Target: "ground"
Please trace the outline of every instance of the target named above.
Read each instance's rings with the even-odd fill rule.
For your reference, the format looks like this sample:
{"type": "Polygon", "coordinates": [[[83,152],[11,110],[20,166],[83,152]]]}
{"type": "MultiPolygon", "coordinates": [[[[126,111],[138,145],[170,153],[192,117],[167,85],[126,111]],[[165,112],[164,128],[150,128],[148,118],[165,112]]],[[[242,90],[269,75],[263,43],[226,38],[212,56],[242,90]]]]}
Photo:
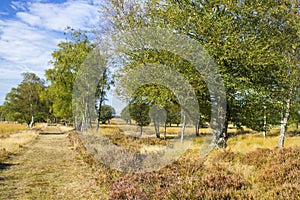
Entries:
{"type": "Polygon", "coordinates": [[[0,199],[103,199],[103,195],[97,186],[93,169],[81,159],[71,147],[67,138],[67,134],[62,134],[62,130],[55,127],[48,127],[42,130],[48,134],[42,134],[24,147],[22,151],[15,156],[13,156],[1,164],[0,165],[0,199]]]}
{"type": "MultiPolygon", "coordinates": [[[[201,150],[201,146],[207,135],[208,129],[201,130],[201,136],[196,138],[190,150],[186,151],[178,160],[157,171],[142,173],[127,173],[107,168],[96,160],[83,144],[79,133],[63,126],[54,126],[40,125],[36,129],[17,132],[3,135],[0,139],[0,199],[147,199],[267,199],[300,199],[300,139],[299,130],[290,131],[286,139],[286,147],[281,149],[276,148],[278,139],[278,130],[271,130],[265,140],[260,133],[246,132],[241,133],[231,129],[231,136],[228,141],[228,149],[217,149],[204,156],[199,157],[201,150]]],[[[144,153],[158,151],[158,147],[166,145],[169,141],[157,139],[151,127],[145,127],[144,137],[138,139],[128,134],[135,131],[136,127],[123,124],[102,125],[99,134],[104,134],[116,145],[130,151],[144,153]]],[[[180,127],[170,127],[167,132],[172,135],[180,130],[180,127]]],[[[186,132],[192,132],[193,128],[189,128],[186,132]]]]}

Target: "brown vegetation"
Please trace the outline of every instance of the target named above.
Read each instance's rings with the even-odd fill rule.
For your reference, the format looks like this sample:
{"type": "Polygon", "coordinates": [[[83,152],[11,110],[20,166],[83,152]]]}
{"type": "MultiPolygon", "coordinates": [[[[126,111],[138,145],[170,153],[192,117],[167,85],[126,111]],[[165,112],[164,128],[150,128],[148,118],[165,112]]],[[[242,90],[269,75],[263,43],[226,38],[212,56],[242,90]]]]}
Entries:
{"type": "Polygon", "coordinates": [[[8,135],[17,131],[24,130],[28,129],[28,126],[24,124],[13,123],[5,122],[1,122],[0,125],[0,138],[7,137],[8,135]]]}
{"type": "MultiPolygon", "coordinates": [[[[108,168],[97,162],[94,159],[92,163],[100,169],[98,183],[111,199],[288,199],[300,199],[300,151],[299,136],[293,136],[298,142],[298,146],[284,148],[280,149],[274,148],[257,148],[253,145],[248,145],[249,150],[243,152],[239,152],[235,149],[235,145],[230,146],[236,150],[214,150],[205,158],[199,158],[199,149],[189,150],[177,161],[157,171],[145,173],[125,173],[108,168]]],[[[152,138],[147,141],[147,138],[137,139],[121,133],[116,133],[109,136],[112,141],[117,145],[122,146],[131,146],[135,150],[139,149],[141,144],[156,145],[160,144],[162,140],[152,138]]],[[[258,137],[249,135],[239,139],[244,143],[254,143],[258,140],[251,141],[251,138],[258,137]]],[[[271,136],[267,140],[273,141],[275,136],[271,136]]],[[[73,133],[73,137],[78,137],[77,133],[73,133]]]]}

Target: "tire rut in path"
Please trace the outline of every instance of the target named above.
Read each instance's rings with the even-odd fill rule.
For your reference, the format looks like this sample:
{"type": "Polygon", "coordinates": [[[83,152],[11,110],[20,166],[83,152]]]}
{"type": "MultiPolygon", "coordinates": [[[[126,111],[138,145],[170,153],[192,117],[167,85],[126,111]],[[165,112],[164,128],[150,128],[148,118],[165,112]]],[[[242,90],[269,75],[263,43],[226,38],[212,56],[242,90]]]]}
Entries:
{"type": "Polygon", "coordinates": [[[75,158],[79,155],[67,145],[69,144],[66,134],[44,134],[46,135],[41,135],[33,142],[25,147],[25,149],[18,155],[6,161],[4,166],[8,167],[4,169],[0,169],[0,199],[104,199],[100,189],[97,185],[95,179],[94,180],[95,174],[92,168],[85,163],[81,159],[75,158]]]}

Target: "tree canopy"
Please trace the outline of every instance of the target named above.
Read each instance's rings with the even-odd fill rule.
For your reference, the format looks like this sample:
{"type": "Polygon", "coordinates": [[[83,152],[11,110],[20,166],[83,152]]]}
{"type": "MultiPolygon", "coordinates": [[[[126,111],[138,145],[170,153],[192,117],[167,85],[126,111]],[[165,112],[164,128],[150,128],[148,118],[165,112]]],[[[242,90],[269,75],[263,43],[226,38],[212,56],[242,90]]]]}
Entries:
{"type": "MultiPolygon", "coordinates": [[[[297,93],[295,88],[299,88],[299,8],[299,1],[222,1],[214,0],[210,1],[194,0],[176,1],[172,0],[158,1],[145,1],[141,2],[133,1],[129,3],[117,0],[111,0],[113,17],[111,21],[116,32],[121,31],[155,27],[165,28],[193,39],[199,41],[213,58],[221,75],[226,91],[227,107],[225,125],[222,133],[216,133],[213,142],[219,147],[218,141],[227,141],[227,128],[229,121],[240,127],[245,125],[255,130],[259,131],[263,129],[263,116],[267,115],[269,125],[282,124],[281,136],[284,135],[290,111],[290,106],[293,102],[297,93]]],[[[134,68],[140,63],[144,64],[156,62],[165,64],[179,71],[188,79],[196,92],[200,106],[203,102],[206,108],[211,104],[211,99],[200,75],[182,58],[160,50],[150,49],[147,46],[136,51],[128,51],[128,68],[134,68]]],[[[144,97],[146,92],[152,99],[148,102],[154,102],[163,97],[155,94],[155,89],[145,90],[141,93],[144,97]]],[[[167,100],[170,93],[163,92],[167,100]]]]}
{"type": "Polygon", "coordinates": [[[35,121],[41,122],[46,121],[49,116],[49,112],[48,107],[46,101],[42,97],[42,95],[45,91],[44,81],[35,74],[33,73],[22,73],[23,80],[16,88],[12,88],[10,92],[6,96],[4,104],[2,108],[1,107],[2,113],[2,117],[6,120],[10,121],[14,121],[25,122],[31,127],[35,121]]]}

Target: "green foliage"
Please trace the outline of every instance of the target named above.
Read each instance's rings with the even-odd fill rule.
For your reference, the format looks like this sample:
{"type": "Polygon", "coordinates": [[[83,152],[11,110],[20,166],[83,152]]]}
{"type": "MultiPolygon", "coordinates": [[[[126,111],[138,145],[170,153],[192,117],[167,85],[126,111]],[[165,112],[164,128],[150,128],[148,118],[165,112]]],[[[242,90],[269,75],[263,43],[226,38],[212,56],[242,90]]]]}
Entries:
{"type": "MultiPolygon", "coordinates": [[[[268,125],[279,124],[281,113],[290,112],[285,110],[286,104],[298,94],[294,88],[299,88],[299,72],[299,27],[300,20],[299,9],[299,2],[287,1],[242,1],[236,2],[215,0],[211,1],[190,0],[182,1],[167,0],[163,2],[159,1],[153,1],[142,4],[133,0],[130,7],[126,6],[123,1],[111,0],[113,12],[113,23],[118,31],[138,28],[161,27],[187,36],[200,42],[203,46],[214,59],[225,85],[228,105],[226,122],[230,121],[238,125],[246,125],[256,130],[262,130],[263,106],[267,106],[268,125]]],[[[156,62],[169,66],[183,74],[192,85],[196,92],[200,107],[209,108],[209,93],[200,77],[184,59],[178,58],[170,53],[157,50],[151,50],[144,48],[137,51],[128,53],[131,61],[130,67],[134,67],[139,64],[152,63],[156,62]]],[[[144,90],[143,94],[148,93],[151,98],[150,103],[161,97],[153,94],[153,90],[144,90]]],[[[163,98],[168,99],[169,93],[164,93],[163,98]]],[[[210,116],[206,109],[205,116],[210,116]]],[[[225,137],[227,131],[225,126],[225,137]]]]}
{"type": "Polygon", "coordinates": [[[141,126],[146,126],[150,124],[149,109],[150,109],[149,104],[142,102],[137,101],[129,104],[129,108],[130,114],[133,120],[135,120],[138,126],[143,127],[141,126]]]}
{"type": "Polygon", "coordinates": [[[132,118],[130,114],[129,105],[128,105],[122,109],[121,114],[121,118],[125,121],[126,121],[127,124],[132,122],[131,121],[132,118]]]}
{"type": "Polygon", "coordinates": [[[53,68],[46,70],[45,77],[46,75],[47,80],[51,82],[50,86],[47,89],[47,97],[51,103],[51,110],[54,116],[63,119],[68,120],[72,120],[73,115],[72,110],[72,95],[74,83],[76,76],[76,74],[83,63],[88,54],[91,52],[94,47],[90,42],[85,34],[79,31],[70,30],[71,40],[67,40],[58,44],[59,49],[54,51],[52,54],[52,59],[51,64],[53,64],[53,68]]]}
{"type": "Polygon", "coordinates": [[[166,105],[165,108],[167,112],[167,123],[171,125],[169,126],[172,126],[172,124],[178,124],[176,125],[180,124],[181,120],[181,113],[180,106],[176,103],[170,103],[166,105]]]}
{"type": "Polygon", "coordinates": [[[33,115],[36,121],[46,121],[49,116],[48,112],[48,108],[46,103],[41,97],[45,90],[44,81],[37,76],[36,74],[32,73],[23,73],[22,76],[24,77],[23,81],[19,84],[17,88],[12,88],[10,92],[6,96],[5,102],[2,108],[2,116],[5,120],[10,121],[17,121],[21,123],[25,122],[29,124],[33,115]]]}
{"type": "Polygon", "coordinates": [[[100,120],[102,123],[103,124],[107,123],[105,122],[113,118],[114,117],[116,113],[114,108],[108,105],[103,105],[101,109],[100,120]]]}

